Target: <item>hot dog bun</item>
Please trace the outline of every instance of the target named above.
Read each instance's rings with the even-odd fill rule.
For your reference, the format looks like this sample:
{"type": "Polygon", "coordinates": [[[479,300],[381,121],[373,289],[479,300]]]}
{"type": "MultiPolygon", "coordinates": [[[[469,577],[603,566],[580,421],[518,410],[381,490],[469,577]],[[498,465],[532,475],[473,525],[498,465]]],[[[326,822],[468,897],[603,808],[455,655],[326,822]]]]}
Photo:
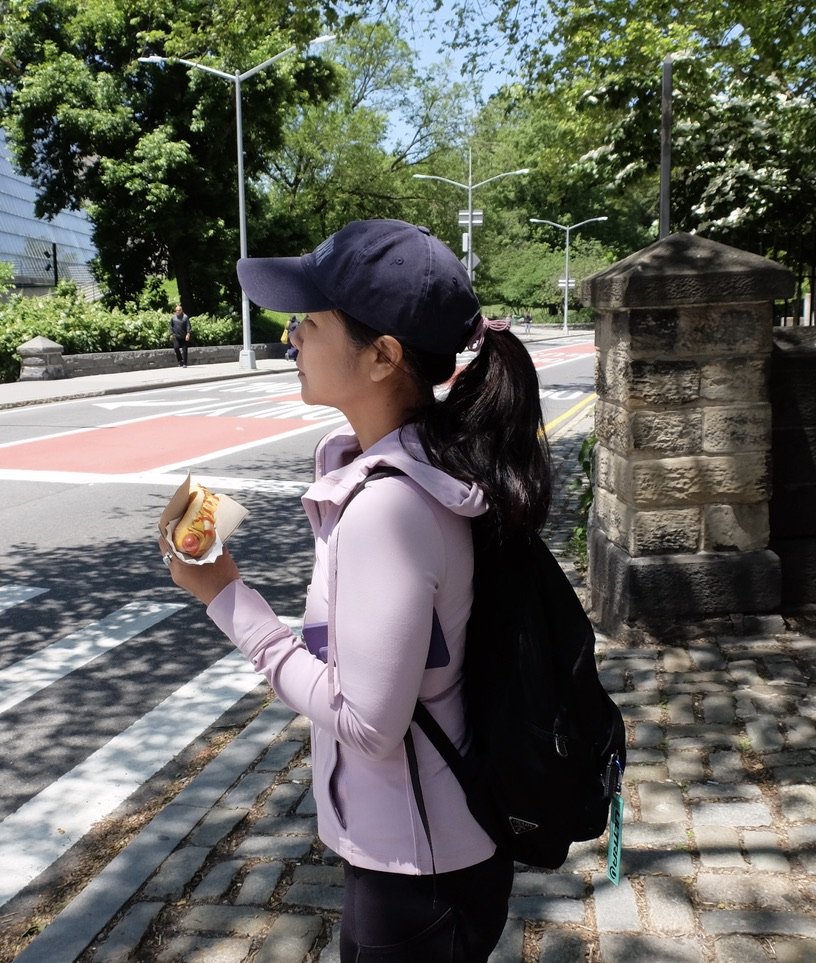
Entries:
{"type": "Polygon", "coordinates": [[[191,484],[187,509],[179,521],[173,533],[173,544],[178,551],[195,558],[202,556],[211,548],[216,538],[215,519],[215,511],[218,505],[219,497],[200,485],[191,484]]]}

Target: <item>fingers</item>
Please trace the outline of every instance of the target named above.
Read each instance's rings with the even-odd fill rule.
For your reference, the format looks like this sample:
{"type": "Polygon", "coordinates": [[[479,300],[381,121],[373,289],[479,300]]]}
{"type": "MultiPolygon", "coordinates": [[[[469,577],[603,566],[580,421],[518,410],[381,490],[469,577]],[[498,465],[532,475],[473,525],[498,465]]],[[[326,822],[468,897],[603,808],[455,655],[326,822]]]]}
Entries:
{"type": "Polygon", "coordinates": [[[162,554],[162,558],[175,584],[195,596],[207,605],[230,583],[240,579],[240,573],[229,551],[224,547],[222,553],[214,562],[198,565],[186,564],[175,555],[169,543],[164,537],[160,535],[158,544],[162,554]]]}

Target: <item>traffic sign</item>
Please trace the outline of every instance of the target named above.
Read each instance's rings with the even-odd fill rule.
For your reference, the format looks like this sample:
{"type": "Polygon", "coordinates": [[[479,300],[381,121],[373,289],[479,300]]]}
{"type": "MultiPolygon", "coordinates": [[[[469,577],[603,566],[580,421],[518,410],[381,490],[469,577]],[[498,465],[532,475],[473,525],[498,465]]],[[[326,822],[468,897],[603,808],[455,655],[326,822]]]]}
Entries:
{"type": "MultiPolygon", "coordinates": [[[[472,226],[483,226],[483,210],[473,210],[471,213],[471,222],[472,226]]],[[[458,218],[458,222],[460,226],[467,226],[469,221],[468,216],[468,210],[459,211],[458,218]]]]}

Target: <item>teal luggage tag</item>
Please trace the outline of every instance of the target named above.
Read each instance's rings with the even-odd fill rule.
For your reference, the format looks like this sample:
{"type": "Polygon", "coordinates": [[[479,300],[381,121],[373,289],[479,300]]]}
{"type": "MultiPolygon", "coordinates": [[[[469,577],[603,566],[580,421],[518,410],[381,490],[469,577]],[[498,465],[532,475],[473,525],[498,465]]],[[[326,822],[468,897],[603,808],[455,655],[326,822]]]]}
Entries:
{"type": "Polygon", "coordinates": [[[619,885],[622,847],[623,821],[624,802],[621,792],[620,780],[621,776],[619,763],[615,762],[618,768],[618,777],[616,791],[612,794],[610,809],[609,836],[607,862],[607,876],[614,885],[619,885]]]}

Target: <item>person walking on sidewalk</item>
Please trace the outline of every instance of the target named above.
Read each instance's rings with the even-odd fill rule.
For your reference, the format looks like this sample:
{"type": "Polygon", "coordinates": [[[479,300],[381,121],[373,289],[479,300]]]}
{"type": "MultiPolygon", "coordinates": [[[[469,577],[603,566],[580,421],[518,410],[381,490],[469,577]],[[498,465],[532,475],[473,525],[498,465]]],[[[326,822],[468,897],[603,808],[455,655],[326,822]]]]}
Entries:
{"type": "Polygon", "coordinates": [[[315,563],[300,640],[244,581],[228,550],[212,564],[193,566],[166,556],[172,579],[206,604],[211,618],[269,681],[279,699],[311,719],[313,779],[320,839],[343,859],[345,889],[339,948],[342,963],[386,958],[393,963],[484,963],[500,938],[507,915],[514,866],[472,817],[458,781],[410,719],[419,697],[460,749],[468,743],[463,690],[464,639],[473,597],[473,524],[508,533],[544,522],[550,498],[549,457],[543,434],[536,373],[527,351],[504,322],[484,319],[464,268],[450,249],[424,229],[394,219],[352,222],[304,257],[242,259],[237,272],[245,292],[258,305],[284,311],[309,312],[294,334],[303,402],[339,408],[349,422],[325,437],[316,451],[316,479],[302,500],[315,535],[315,563]],[[404,738],[411,728],[428,823],[423,822],[412,787],[404,738]],[[478,352],[441,401],[433,390],[454,375],[457,353],[468,347],[478,352]],[[400,473],[365,483],[367,476],[385,465],[400,473]]]}
{"type": "Polygon", "coordinates": [[[297,346],[293,342],[293,335],[299,324],[297,316],[292,315],[289,320],[286,327],[288,346],[284,356],[288,360],[296,361],[298,354],[297,346]]]}
{"type": "Polygon", "coordinates": [[[179,367],[187,367],[188,349],[192,329],[189,317],[184,311],[181,304],[177,304],[174,311],[169,320],[169,332],[179,367]]]}

